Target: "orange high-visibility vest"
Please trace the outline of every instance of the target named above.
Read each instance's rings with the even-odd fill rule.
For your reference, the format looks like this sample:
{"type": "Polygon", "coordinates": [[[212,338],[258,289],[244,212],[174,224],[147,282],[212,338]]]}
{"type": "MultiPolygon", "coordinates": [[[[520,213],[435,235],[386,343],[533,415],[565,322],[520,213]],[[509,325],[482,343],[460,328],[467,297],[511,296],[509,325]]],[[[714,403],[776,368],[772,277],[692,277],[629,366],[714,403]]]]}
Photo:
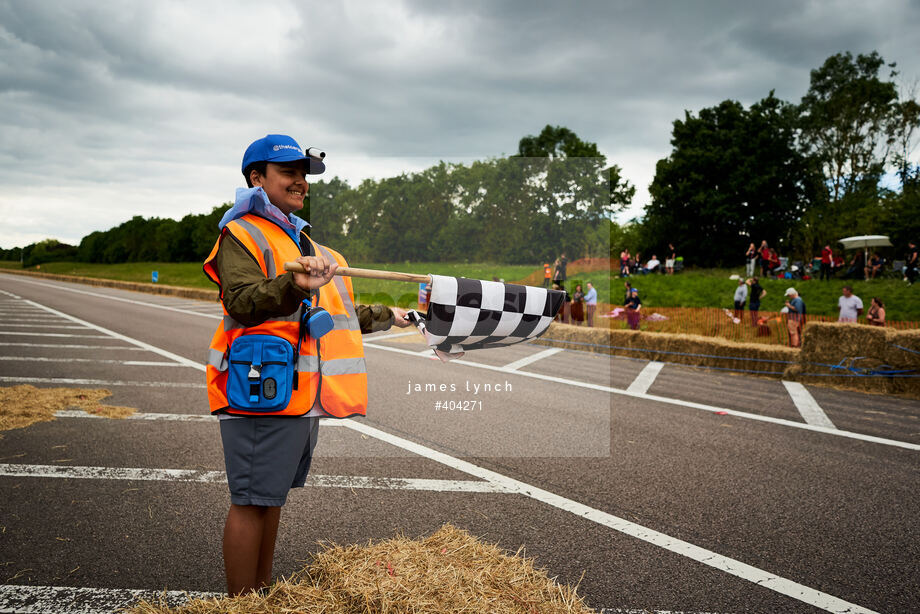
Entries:
{"type": "Polygon", "coordinates": [[[544,278],[548,280],[551,276],[552,270],[549,264],[544,264],[544,278]]]}
{"type": "MultiPolygon", "coordinates": [[[[355,310],[351,279],[336,275],[331,282],[320,288],[318,305],[330,313],[335,327],[319,340],[305,335],[297,357],[298,383],[289,403],[283,410],[272,412],[256,412],[230,407],[227,396],[228,354],[233,341],[242,335],[257,334],[274,335],[285,339],[297,349],[303,305],[292,315],[268,319],[259,325],[247,327],[233,319],[224,307],[224,316],[211,341],[206,371],[210,411],[242,415],[304,415],[316,406],[329,417],[344,418],[356,415],[366,415],[367,401],[367,380],[360,327],[355,310]]],[[[230,234],[251,254],[268,279],[284,274],[283,263],[294,260],[302,255],[298,244],[277,224],[259,216],[247,214],[226,225],[204,264],[204,272],[211,280],[220,285],[214,261],[221,242],[230,234]]],[[[314,242],[307,237],[317,254],[338,262],[340,266],[347,266],[345,259],[338,253],[314,242]]]]}

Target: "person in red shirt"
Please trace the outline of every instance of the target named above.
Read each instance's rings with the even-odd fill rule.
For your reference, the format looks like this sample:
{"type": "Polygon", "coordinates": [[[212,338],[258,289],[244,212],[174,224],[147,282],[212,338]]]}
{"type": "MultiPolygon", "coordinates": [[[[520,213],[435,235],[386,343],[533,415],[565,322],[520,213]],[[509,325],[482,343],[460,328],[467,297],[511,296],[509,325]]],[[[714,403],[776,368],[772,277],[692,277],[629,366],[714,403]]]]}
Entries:
{"type": "Polygon", "coordinates": [[[822,250],[821,255],[821,262],[820,279],[829,281],[831,278],[834,266],[834,257],[833,252],[829,244],[826,244],[822,250]]]}

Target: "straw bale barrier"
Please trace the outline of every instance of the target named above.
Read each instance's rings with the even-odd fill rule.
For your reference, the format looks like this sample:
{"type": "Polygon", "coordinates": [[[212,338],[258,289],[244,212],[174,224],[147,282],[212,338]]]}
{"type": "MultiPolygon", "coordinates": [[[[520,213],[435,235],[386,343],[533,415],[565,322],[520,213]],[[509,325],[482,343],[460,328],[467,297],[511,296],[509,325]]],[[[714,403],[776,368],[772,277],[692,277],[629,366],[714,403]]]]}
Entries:
{"type": "Polygon", "coordinates": [[[429,537],[411,540],[401,536],[363,546],[324,545],[307,566],[289,578],[280,580],[261,592],[253,592],[240,596],[194,600],[173,610],[162,603],[140,602],[128,614],[266,614],[278,612],[313,612],[327,614],[380,614],[412,612],[439,614],[486,612],[497,614],[587,614],[595,611],[584,605],[575,588],[558,585],[519,551],[514,556],[506,554],[496,546],[479,541],[465,531],[446,524],[429,537]]]}
{"type": "Polygon", "coordinates": [[[15,269],[0,269],[0,272],[83,284],[95,286],[108,287],[155,294],[174,296],[185,298],[215,302],[219,300],[219,292],[215,290],[137,282],[48,273],[15,269]]]}
{"type": "Polygon", "coordinates": [[[802,348],[798,364],[787,369],[783,378],[859,390],[904,395],[920,399],[920,378],[873,376],[859,376],[870,371],[911,371],[910,375],[920,375],[920,330],[900,330],[848,323],[817,323],[808,324],[804,330],[802,348]],[[842,367],[835,370],[827,365],[842,367]],[[840,376],[826,375],[840,372],[840,376]],[[820,374],[808,377],[810,372],[820,374]]]}
{"type": "Polygon", "coordinates": [[[787,362],[798,361],[798,350],[782,346],[750,343],[739,343],[714,337],[616,329],[590,328],[553,322],[543,337],[537,339],[534,343],[657,361],[739,370],[762,371],[777,377],[781,376],[787,362]],[[771,363],[746,360],[751,358],[761,360],[782,361],[778,363],[771,363]]]}
{"type": "Polygon", "coordinates": [[[553,322],[543,337],[534,340],[537,344],[658,361],[753,372],[760,375],[863,391],[902,395],[920,399],[920,378],[875,376],[861,377],[850,371],[832,369],[826,365],[849,365],[864,373],[868,370],[914,370],[913,374],[920,375],[920,330],[899,330],[856,324],[813,322],[806,325],[801,350],[783,346],[735,342],[715,337],[642,331],[590,328],[553,322]],[[847,375],[833,376],[834,372],[847,375]]]}

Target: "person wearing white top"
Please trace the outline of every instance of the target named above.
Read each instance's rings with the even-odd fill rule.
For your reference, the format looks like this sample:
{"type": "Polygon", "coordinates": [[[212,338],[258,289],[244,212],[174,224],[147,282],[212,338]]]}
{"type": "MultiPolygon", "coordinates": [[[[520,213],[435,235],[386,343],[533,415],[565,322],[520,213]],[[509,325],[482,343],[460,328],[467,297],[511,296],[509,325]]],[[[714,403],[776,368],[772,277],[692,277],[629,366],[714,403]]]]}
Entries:
{"type": "Polygon", "coordinates": [[[656,255],[653,255],[651,259],[648,261],[643,269],[643,274],[651,273],[655,272],[660,265],[660,261],[658,260],[656,255]]]}
{"type": "Polygon", "coordinates": [[[594,317],[597,305],[597,292],[590,280],[587,284],[588,290],[584,298],[586,305],[586,318],[588,327],[593,327],[594,317]]]}
{"type": "Polygon", "coordinates": [[[743,278],[738,280],[738,285],[734,294],[734,301],[735,317],[740,319],[742,317],[744,308],[748,294],[748,288],[743,278]]]}
{"type": "Polygon", "coordinates": [[[842,296],[838,298],[839,322],[858,322],[858,316],[862,314],[863,310],[863,304],[860,298],[852,293],[852,288],[849,286],[844,286],[842,290],[842,296]]]}

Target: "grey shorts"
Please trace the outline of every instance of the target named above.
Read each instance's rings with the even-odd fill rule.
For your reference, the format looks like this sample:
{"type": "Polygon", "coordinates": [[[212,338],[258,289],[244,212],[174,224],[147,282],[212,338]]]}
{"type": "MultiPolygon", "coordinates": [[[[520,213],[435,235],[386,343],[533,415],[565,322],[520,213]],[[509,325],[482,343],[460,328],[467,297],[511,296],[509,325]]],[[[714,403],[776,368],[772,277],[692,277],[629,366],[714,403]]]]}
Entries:
{"type": "Polygon", "coordinates": [[[239,505],[284,506],[289,489],[297,487],[303,487],[309,470],[318,434],[319,418],[269,416],[265,417],[244,417],[220,420],[220,429],[224,452],[226,470],[232,503],[239,505]]]}

